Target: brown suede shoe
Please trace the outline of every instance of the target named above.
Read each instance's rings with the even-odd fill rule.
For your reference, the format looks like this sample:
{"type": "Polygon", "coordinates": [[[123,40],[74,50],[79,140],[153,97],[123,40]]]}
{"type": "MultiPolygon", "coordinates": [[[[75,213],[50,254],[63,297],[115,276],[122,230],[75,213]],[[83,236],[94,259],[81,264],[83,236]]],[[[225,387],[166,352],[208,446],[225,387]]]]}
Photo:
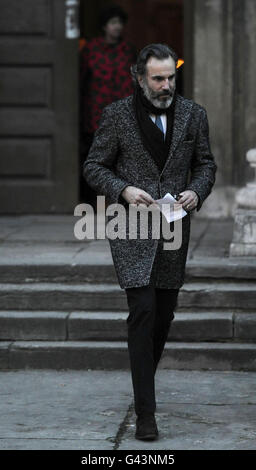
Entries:
{"type": "Polygon", "coordinates": [[[158,435],[158,431],[156,422],[154,414],[143,414],[145,415],[140,415],[137,417],[136,424],[136,430],[135,437],[136,439],[145,440],[153,440],[157,439],[158,435]]]}

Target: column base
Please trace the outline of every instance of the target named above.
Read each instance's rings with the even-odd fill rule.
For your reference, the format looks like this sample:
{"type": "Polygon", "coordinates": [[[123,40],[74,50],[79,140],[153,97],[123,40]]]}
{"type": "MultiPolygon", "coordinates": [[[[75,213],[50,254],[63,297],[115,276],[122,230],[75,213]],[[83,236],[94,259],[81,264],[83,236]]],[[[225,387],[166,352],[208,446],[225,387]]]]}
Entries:
{"type": "Polygon", "coordinates": [[[234,226],[233,239],[230,245],[230,256],[256,256],[256,210],[252,209],[240,208],[235,211],[234,226]]]}

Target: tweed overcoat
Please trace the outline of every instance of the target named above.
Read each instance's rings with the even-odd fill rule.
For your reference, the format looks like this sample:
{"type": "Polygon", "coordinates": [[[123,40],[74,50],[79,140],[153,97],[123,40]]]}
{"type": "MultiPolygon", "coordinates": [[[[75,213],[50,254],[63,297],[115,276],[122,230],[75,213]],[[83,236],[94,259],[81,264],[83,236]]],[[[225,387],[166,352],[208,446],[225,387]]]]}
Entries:
{"type": "MultiPolygon", "coordinates": [[[[210,193],[215,180],[216,165],[210,147],[207,115],[204,108],[192,101],[177,95],[175,104],[172,139],[168,156],[164,168],[160,171],[154,159],[144,146],[140,134],[131,95],[125,99],[119,100],[104,108],[99,127],[96,132],[89,154],[83,165],[83,175],[89,185],[100,195],[105,195],[109,203],[122,203],[126,209],[127,216],[129,204],[124,201],[121,194],[125,187],[129,185],[140,188],[149,193],[154,200],[162,197],[168,192],[175,196],[187,189],[195,191],[199,197],[197,211],[210,193]]],[[[163,250],[163,236],[158,239],[151,238],[145,239],[128,239],[128,227],[126,239],[117,238],[113,240],[109,239],[113,260],[119,283],[121,288],[137,287],[147,285],[152,281],[156,287],[177,289],[183,286],[190,231],[190,213],[182,219],[182,243],[179,249],[173,250],[163,250]]]]}

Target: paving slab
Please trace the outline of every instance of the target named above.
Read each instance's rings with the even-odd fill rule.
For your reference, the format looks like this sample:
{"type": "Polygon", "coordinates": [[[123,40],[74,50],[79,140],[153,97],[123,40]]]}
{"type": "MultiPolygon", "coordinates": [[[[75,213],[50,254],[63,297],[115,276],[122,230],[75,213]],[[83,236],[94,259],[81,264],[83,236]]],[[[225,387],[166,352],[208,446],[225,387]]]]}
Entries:
{"type": "MultiPolygon", "coordinates": [[[[12,242],[24,241],[35,242],[45,241],[50,242],[62,241],[73,242],[79,241],[79,239],[75,236],[74,229],[79,218],[73,215],[61,215],[57,214],[51,215],[33,215],[11,216],[10,217],[4,216],[0,216],[0,239],[12,242]]],[[[93,223],[96,231],[96,223],[99,223],[99,227],[102,231],[103,226],[101,217],[97,219],[96,217],[90,221],[93,223]]],[[[87,241],[89,240],[83,237],[83,241],[87,241]]]]}
{"type": "MultiPolygon", "coordinates": [[[[7,242],[13,244],[22,242],[27,244],[44,243],[50,244],[61,243],[70,243],[82,246],[93,241],[97,243],[103,241],[95,238],[91,240],[85,239],[81,240],[77,239],[74,233],[74,229],[76,222],[80,219],[71,214],[67,215],[45,215],[2,216],[0,218],[0,243],[7,242]]],[[[192,216],[191,219],[191,236],[189,250],[189,258],[223,256],[228,257],[229,253],[229,245],[232,241],[233,229],[233,219],[224,219],[216,220],[202,219],[192,216]]],[[[99,227],[101,231],[104,226],[100,218],[100,222],[99,227]]]]}
{"type": "MultiPolygon", "coordinates": [[[[190,258],[213,257],[218,256],[229,257],[229,247],[232,239],[233,233],[233,227],[234,223],[233,219],[229,218],[227,219],[213,220],[209,220],[207,225],[205,225],[205,229],[200,237],[196,237],[196,243],[193,247],[193,249],[190,253],[190,258]]],[[[195,230],[194,226],[198,223],[203,225],[203,220],[196,219],[192,220],[191,227],[191,237],[192,241],[194,239],[193,232],[195,230]]]]}
{"type": "Polygon", "coordinates": [[[219,450],[255,450],[256,434],[256,399],[255,390],[256,372],[188,371],[158,370],[155,381],[157,406],[156,415],[159,431],[159,439],[155,441],[139,441],[134,438],[136,416],[134,412],[131,376],[129,371],[40,371],[0,371],[0,415],[0,449],[45,450],[53,449],[58,450],[129,450],[219,450]]]}
{"type": "Polygon", "coordinates": [[[78,373],[67,373],[63,372],[57,373],[37,371],[31,374],[25,370],[23,373],[16,372],[12,373],[5,372],[1,373],[0,408],[1,417],[0,430],[0,449],[62,449],[69,448],[76,449],[97,447],[98,448],[111,449],[120,424],[126,413],[126,406],[130,399],[130,395],[124,382],[122,373],[115,374],[110,377],[105,373],[96,375],[92,372],[78,373]],[[118,395],[113,394],[113,389],[121,391],[118,395]]]}

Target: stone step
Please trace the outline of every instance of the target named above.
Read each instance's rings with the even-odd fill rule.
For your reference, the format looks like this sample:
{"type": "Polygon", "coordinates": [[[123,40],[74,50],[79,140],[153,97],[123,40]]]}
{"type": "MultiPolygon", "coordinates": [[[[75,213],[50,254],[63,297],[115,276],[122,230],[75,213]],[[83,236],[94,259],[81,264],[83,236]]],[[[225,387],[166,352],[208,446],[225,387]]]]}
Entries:
{"type": "MultiPolygon", "coordinates": [[[[90,310],[101,311],[102,309],[110,311],[128,310],[125,292],[117,284],[76,284],[54,283],[37,283],[15,284],[4,283],[0,285],[0,310],[38,310],[63,311],[90,310]]],[[[224,310],[232,309],[235,311],[244,310],[251,311],[255,310],[256,300],[256,283],[251,284],[240,282],[226,282],[226,283],[214,282],[209,283],[198,282],[184,284],[179,295],[178,305],[179,309],[202,311],[202,310],[213,311],[217,309],[224,310]]]]}
{"type": "MultiPolygon", "coordinates": [[[[44,341],[38,342],[18,341],[16,342],[0,342],[0,368],[5,370],[30,368],[31,369],[71,369],[75,370],[94,369],[106,369],[110,370],[130,368],[127,342],[110,342],[90,341],[86,342],[74,341],[64,341],[56,342],[44,341]]],[[[199,343],[181,342],[167,342],[159,367],[167,369],[210,370],[237,370],[256,371],[256,345],[251,343],[215,343],[203,342],[199,343]]]]}
{"type": "MultiPolygon", "coordinates": [[[[255,341],[256,333],[256,314],[237,313],[233,314],[229,312],[216,312],[210,313],[206,312],[194,313],[184,313],[176,312],[174,321],[172,323],[169,334],[169,340],[174,341],[215,341],[232,340],[237,341],[242,340],[251,341],[255,341]]],[[[73,340],[123,340],[127,338],[127,325],[126,320],[129,313],[119,312],[74,312],[70,314],[68,321],[68,339],[73,340]]]]}
{"type": "MultiPolygon", "coordinates": [[[[44,340],[53,341],[64,340],[86,341],[90,340],[107,341],[118,341],[127,339],[127,322],[128,312],[71,312],[60,312],[38,311],[30,312],[8,311],[0,311],[0,341],[13,340],[44,340]]],[[[221,312],[181,313],[177,311],[169,333],[169,339],[173,341],[221,341],[225,340],[236,341],[254,341],[256,336],[256,314],[221,312]]]]}
{"type": "MultiPolygon", "coordinates": [[[[11,256],[5,259],[1,259],[0,270],[0,282],[14,283],[31,282],[56,282],[117,283],[117,279],[113,264],[112,259],[104,254],[100,255],[90,254],[90,257],[85,257],[84,262],[76,262],[71,260],[65,261],[65,256],[61,257],[59,262],[56,262],[56,257],[53,252],[51,260],[41,257],[35,260],[35,256],[31,257],[30,256],[11,259],[11,256]]],[[[190,282],[195,281],[204,280],[208,282],[212,280],[243,280],[251,282],[256,280],[256,261],[250,258],[237,259],[233,258],[200,258],[187,261],[186,270],[186,281],[190,282]]]]}

